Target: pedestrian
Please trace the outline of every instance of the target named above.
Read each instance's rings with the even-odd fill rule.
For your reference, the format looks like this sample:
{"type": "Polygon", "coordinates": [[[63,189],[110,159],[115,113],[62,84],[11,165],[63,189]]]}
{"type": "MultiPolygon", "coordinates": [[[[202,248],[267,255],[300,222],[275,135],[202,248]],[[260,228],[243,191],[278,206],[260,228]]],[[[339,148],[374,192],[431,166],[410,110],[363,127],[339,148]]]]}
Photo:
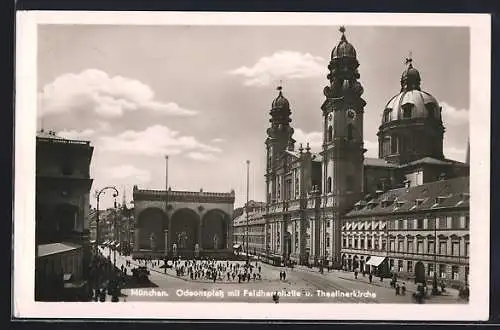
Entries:
{"type": "Polygon", "coordinates": [[[369,282],[372,283],[372,279],[373,277],[371,273],[370,273],[368,277],[369,278],[369,282]]]}
{"type": "Polygon", "coordinates": [[[405,282],[403,282],[401,286],[401,294],[404,295],[406,294],[406,289],[405,282]]]}
{"type": "Polygon", "coordinates": [[[253,273],[253,279],[255,282],[256,278],[256,273],[253,273]]]}
{"type": "Polygon", "coordinates": [[[400,288],[399,284],[396,283],[395,286],[395,294],[398,295],[400,294],[400,288]]]}
{"type": "Polygon", "coordinates": [[[358,276],[358,272],[356,271],[354,271],[354,276],[356,280],[358,276]]]}
{"type": "Polygon", "coordinates": [[[286,273],[287,272],[283,271],[283,279],[285,282],[286,278],[286,273]]]}

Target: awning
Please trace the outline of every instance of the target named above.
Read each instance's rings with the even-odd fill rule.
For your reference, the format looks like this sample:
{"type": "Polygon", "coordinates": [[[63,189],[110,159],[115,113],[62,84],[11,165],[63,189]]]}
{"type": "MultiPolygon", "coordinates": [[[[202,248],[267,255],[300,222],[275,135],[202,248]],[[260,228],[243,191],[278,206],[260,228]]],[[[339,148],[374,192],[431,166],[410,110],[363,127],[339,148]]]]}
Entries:
{"type": "Polygon", "coordinates": [[[367,265],[379,266],[385,259],[385,257],[377,256],[371,256],[369,260],[366,262],[366,266],[367,265]]]}
{"type": "Polygon", "coordinates": [[[233,247],[233,249],[237,249],[241,247],[241,245],[239,244],[234,244],[233,247]]]}
{"type": "Polygon", "coordinates": [[[116,244],[116,247],[119,247],[120,245],[120,243],[116,244]]]}
{"type": "Polygon", "coordinates": [[[76,250],[81,248],[83,246],[67,242],[62,242],[60,243],[54,243],[38,245],[38,257],[43,257],[56,254],[63,253],[76,250]]]}

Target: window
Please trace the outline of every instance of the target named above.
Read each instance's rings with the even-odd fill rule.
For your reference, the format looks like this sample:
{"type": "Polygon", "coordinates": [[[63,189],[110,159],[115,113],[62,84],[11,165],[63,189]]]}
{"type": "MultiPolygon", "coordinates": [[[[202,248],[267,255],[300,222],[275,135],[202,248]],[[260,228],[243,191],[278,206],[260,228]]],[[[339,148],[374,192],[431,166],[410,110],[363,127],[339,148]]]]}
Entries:
{"type": "Polygon", "coordinates": [[[384,122],[387,122],[391,120],[392,109],[385,109],[384,114],[384,122]]]}
{"type": "Polygon", "coordinates": [[[414,243],[413,239],[409,239],[407,242],[407,252],[409,253],[413,253],[414,251],[414,243]]]}
{"type": "Polygon", "coordinates": [[[411,104],[405,104],[402,106],[403,110],[403,119],[410,119],[412,116],[412,111],[413,105],[411,104]]]}
{"type": "Polygon", "coordinates": [[[387,246],[386,242],[387,243],[385,239],[382,239],[382,248],[380,248],[384,251],[386,251],[386,246],[387,248],[386,244],[387,246]]]}
{"type": "Polygon", "coordinates": [[[435,252],[435,242],[433,240],[429,240],[428,242],[428,246],[427,253],[430,254],[434,254],[435,252]]]}
{"type": "Polygon", "coordinates": [[[389,266],[392,271],[394,268],[394,260],[393,259],[389,259],[389,266]]]}
{"type": "Polygon", "coordinates": [[[326,247],[329,248],[330,246],[330,237],[329,233],[326,233],[326,247]]]}
{"type": "Polygon", "coordinates": [[[458,281],[459,279],[459,267],[457,266],[452,266],[452,279],[458,281]]]}
{"type": "Polygon", "coordinates": [[[425,104],[426,110],[427,108],[428,118],[432,119],[436,118],[436,108],[435,104],[431,103],[427,103],[429,104],[425,104]]]}
{"type": "Polygon", "coordinates": [[[469,229],[470,222],[469,220],[469,216],[467,216],[469,215],[465,216],[465,229],[469,229]]]}
{"type": "Polygon", "coordinates": [[[397,137],[396,136],[392,136],[391,141],[391,153],[394,154],[398,152],[397,139],[397,137]]]}
{"type": "Polygon", "coordinates": [[[332,178],[330,177],[328,177],[327,182],[327,192],[330,193],[332,192],[332,178]]]}
{"type": "Polygon", "coordinates": [[[469,257],[469,243],[467,240],[465,243],[465,250],[464,252],[466,253],[464,253],[466,257],[469,257]]]}
{"type": "Polygon", "coordinates": [[[404,248],[403,246],[404,242],[403,240],[399,240],[398,243],[398,252],[404,252],[404,248]]]}
{"type": "Polygon", "coordinates": [[[353,126],[352,124],[348,124],[347,127],[347,140],[350,141],[353,139],[353,126]]]}
{"type": "Polygon", "coordinates": [[[452,250],[451,252],[453,256],[460,256],[460,242],[458,241],[453,241],[452,244],[452,250]]]}
{"type": "Polygon", "coordinates": [[[397,221],[398,225],[397,227],[399,227],[396,229],[403,230],[404,228],[404,223],[402,219],[401,219],[397,221]]]}
{"type": "Polygon", "coordinates": [[[445,279],[447,277],[446,274],[446,265],[444,264],[440,264],[439,267],[439,277],[443,279],[445,279]]]}
{"type": "Polygon", "coordinates": [[[454,229],[458,229],[463,228],[462,222],[462,218],[461,217],[453,216],[452,219],[452,224],[451,228],[454,229]]]}
{"type": "Polygon", "coordinates": [[[438,218],[429,218],[427,224],[427,229],[435,229],[435,226],[438,220],[438,218]]]}
{"type": "Polygon", "coordinates": [[[377,250],[379,249],[379,239],[374,239],[374,249],[377,250]]]}
{"type": "Polygon", "coordinates": [[[418,220],[417,218],[416,229],[424,229],[424,219],[420,218],[418,220]]]}
{"type": "Polygon", "coordinates": [[[331,223],[329,219],[326,221],[326,227],[329,228],[330,228],[330,225],[331,223]]]}
{"type": "Polygon", "coordinates": [[[434,276],[434,265],[433,263],[429,263],[428,266],[428,273],[427,271],[428,276],[434,276]]]}
{"type": "Polygon", "coordinates": [[[407,261],[407,271],[409,272],[413,272],[413,262],[411,261],[407,261]]]}
{"type": "Polygon", "coordinates": [[[464,277],[465,283],[468,283],[469,279],[469,267],[465,267],[464,277]]]}
{"type": "Polygon", "coordinates": [[[299,182],[299,178],[296,178],[295,181],[295,196],[298,197],[300,193],[299,182]]]}
{"type": "Polygon", "coordinates": [[[365,242],[364,238],[361,238],[360,241],[360,247],[361,249],[365,249],[365,242]]]}
{"type": "Polygon", "coordinates": [[[390,240],[390,251],[395,251],[395,240],[390,240]]]}
{"type": "Polygon", "coordinates": [[[331,125],[329,125],[328,129],[328,133],[327,140],[328,142],[332,142],[333,138],[333,129],[331,125]]]}
{"type": "Polygon", "coordinates": [[[343,238],[342,243],[342,247],[347,247],[346,240],[346,238],[343,238]]]}
{"type": "Polygon", "coordinates": [[[403,272],[404,271],[403,266],[403,260],[398,260],[398,270],[399,272],[403,272]]]}
{"type": "Polygon", "coordinates": [[[419,254],[423,254],[424,252],[424,244],[422,240],[418,240],[420,241],[417,241],[417,253],[419,254]]]}
{"type": "Polygon", "coordinates": [[[438,219],[438,229],[447,229],[447,218],[443,217],[439,218],[435,218],[438,219]]]}
{"type": "Polygon", "coordinates": [[[440,241],[439,244],[439,254],[443,255],[447,254],[447,242],[445,241],[440,241]]]}
{"type": "Polygon", "coordinates": [[[359,247],[358,243],[358,239],[356,237],[354,240],[354,248],[358,248],[359,247]]]}

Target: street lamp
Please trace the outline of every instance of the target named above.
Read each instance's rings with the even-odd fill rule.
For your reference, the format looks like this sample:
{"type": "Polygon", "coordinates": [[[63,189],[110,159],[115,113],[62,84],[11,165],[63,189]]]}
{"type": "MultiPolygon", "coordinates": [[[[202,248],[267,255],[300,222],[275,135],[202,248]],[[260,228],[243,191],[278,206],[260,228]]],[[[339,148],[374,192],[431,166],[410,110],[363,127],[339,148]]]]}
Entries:
{"type": "Polygon", "coordinates": [[[113,196],[115,198],[119,195],[118,190],[113,186],[107,186],[96,192],[97,205],[96,212],[97,216],[96,227],[96,243],[97,249],[99,246],[99,227],[100,217],[99,213],[100,197],[106,190],[110,189],[114,191],[113,196]]]}
{"type": "Polygon", "coordinates": [[[246,204],[246,247],[247,263],[249,263],[249,215],[248,211],[249,201],[249,172],[250,160],[246,160],[247,166],[247,175],[246,204]]]}

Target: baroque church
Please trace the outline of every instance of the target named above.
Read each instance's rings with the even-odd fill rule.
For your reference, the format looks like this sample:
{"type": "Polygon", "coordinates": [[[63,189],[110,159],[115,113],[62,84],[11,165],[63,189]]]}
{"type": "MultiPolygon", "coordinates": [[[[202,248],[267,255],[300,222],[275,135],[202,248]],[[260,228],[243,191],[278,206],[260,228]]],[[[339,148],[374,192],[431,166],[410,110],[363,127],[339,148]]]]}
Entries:
{"type": "MultiPolygon", "coordinates": [[[[341,27],[341,39],[332,51],[329,65],[328,84],[323,90],[325,99],[321,107],[322,115],[323,145],[320,153],[312,153],[309,144],[296,146],[291,123],[291,107],[280,86],[278,95],[272,103],[266,142],[267,163],[265,176],[266,188],[266,202],[259,214],[252,214],[252,225],[262,229],[251,237],[253,244],[247,248],[270,259],[290,260],[302,264],[328,264],[334,267],[347,267],[348,252],[356,254],[357,261],[349,254],[351,267],[360,268],[360,256],[364,250],[368,260],[372,254],[365,244],[356,251],[347,251],[345,218],[354,210],[366,207],[388,192],[400,189],[409,190],[435,182],[446,182],[455,178],[469,178],[469,164],[447,159],[443,153],[443,141],[445,130],[439,103],[431,94],[422,90],[420,72],[413,66],[411,57],[406,60],[406,66],[401,76],[401,88],[395,96],[391,97],[381,112],[381,120],[378,132],[378,158],[365,158],[363,128],[365,101],[363,97],[364,88],[358,80],[360,76],[356,51],[345,35],[345,29],[341,27]]],[[[234,242],[244,242],[245,228],[244,214],[234,219],[234,242]]],[[[389,251],[389,236],[385,236],[383,246],[389,251]]],[[[392,201],[391,207],[384,210],[390,214],[396,214],[392,201]]],[[[462,188],[467,190],[453,193],[468,194],[468,184],[462,188]]],[[[443,196],[421,196],[427,200],[443,196]]],[[[386,229],[381,236],[389,235],[386,229]]],[[[404,201],[409,204],[415,201],[404,201]]]]}

